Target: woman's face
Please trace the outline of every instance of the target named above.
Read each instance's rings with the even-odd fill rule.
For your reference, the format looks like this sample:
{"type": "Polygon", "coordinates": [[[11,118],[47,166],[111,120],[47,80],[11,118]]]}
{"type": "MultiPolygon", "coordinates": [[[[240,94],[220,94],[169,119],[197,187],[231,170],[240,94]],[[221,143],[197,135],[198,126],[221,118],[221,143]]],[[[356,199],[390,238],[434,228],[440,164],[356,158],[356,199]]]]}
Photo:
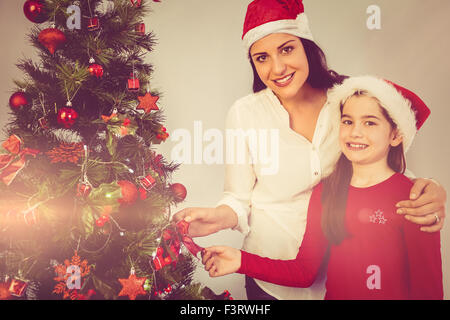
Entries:
{"type": "Polygon", "coordinates": [[[301,40],[297,37],[289,34],[281,33],[275,33],[267,36],[254,43],[250,49],[250,55],[259,76],[263,83],[269,88],[282,100],[286,100],[294,98],[298,93],[307,80],[309,73],[309,68],[307,58],[301,40]]]}
{"type": "Polygon", "coordinates": [[[377,100],[371,97],[363,95],[350,97],[343,106],[341,118],[339,142],[342,151],[347,158],[354,164],[364,165],[378,163],[382,164],[387,163],[387,158],[390,147],[399,145],[402,141],[402,137],[397,134],[397,130],[393,130],[390,123],[383,114],[377,100]]]}

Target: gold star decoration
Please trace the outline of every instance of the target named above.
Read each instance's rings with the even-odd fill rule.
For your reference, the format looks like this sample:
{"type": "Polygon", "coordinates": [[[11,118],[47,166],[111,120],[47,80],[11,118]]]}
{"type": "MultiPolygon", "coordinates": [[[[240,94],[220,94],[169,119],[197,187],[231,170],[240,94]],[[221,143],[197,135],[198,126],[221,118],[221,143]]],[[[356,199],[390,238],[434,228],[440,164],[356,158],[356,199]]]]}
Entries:
{"type": "Polygon", "coordinates": [[[119,296],[128,296],[130,300],[135,300],[138,295],[143,295],[147,294],[145,290],[144,291],[143,286],[146,280],[146,278],[139,278],[133,273],[131,273],[128,279],[118,279],[120,283],[121,283],[123,287],[119,294],[119,296]]]}
{"type": "Polygon", "coordinates": [[[139,104],[137,107],[137,109],[141,109],[145,111],[145,113],[150,113],[152,109],[153,110],[159,110],[158,106],[156,104],[159,98],[158,96],[153,96],[148,92],[143,96],[138,96],[139,104]]]}

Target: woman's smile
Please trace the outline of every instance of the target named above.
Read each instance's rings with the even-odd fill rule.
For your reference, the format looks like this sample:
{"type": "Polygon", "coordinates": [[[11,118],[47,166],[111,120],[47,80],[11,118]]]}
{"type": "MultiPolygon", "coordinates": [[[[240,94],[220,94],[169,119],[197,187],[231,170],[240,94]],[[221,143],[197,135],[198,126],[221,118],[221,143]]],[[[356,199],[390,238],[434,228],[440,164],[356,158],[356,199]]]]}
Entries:
{"type": "Polygon", "coordinates": [[[292,81],[295,74],[295,72],[292,73],[282,78],[277,79],[273,80],[276,86],[281,87],[285,87],[289,85],[292,81]]]}

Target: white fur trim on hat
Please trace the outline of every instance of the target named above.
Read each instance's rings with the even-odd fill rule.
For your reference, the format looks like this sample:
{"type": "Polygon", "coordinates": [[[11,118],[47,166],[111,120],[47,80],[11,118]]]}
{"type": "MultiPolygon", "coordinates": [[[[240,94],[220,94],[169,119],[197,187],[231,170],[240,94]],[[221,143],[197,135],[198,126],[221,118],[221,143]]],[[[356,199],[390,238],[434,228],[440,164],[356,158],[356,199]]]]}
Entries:
{"type": "Polygon", "coordinates": [[[340,109],[341,104],[343,104],[358,91],[364,91],[379,101],[381,106],[386,110],[398,128],[402,137],[405,154],[411,145],[417,131],[415,114],[411,107],[411,102],[407,99],[392,85],[382,79],[371,76],[361,76],[357,77],[351,77],[343,81],[343,83],[334,87],[330,91],[328,95],[328,101],[332,108],[340,109]]]}
{"type": "Polygon", "coordinates": [[[308,21],[307,17],[305,13],[300,13],[295,20],[291,19],[281,20],[274,21],[263,24],[248,31],[245,35],[243,39],[245,51],[246,49],[246,54],[248,54],[250,47],[257,41],[261,39],[270,34],[277,33],[285,33],[294,35],[309,40],[314,41],[312,34],[310,30],[308,21]]]}

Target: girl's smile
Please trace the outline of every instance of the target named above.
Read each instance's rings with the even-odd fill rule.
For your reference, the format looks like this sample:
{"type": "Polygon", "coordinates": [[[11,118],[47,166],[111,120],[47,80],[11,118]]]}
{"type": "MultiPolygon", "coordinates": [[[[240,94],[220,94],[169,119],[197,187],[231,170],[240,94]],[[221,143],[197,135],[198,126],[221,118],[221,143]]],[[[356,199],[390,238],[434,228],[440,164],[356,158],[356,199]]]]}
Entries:
{"type": "Polygon", "coordinates": [[[348,149],[349,149],[353,151],[357,151],[366,149],[369,146],[366,144],[362,144],[349,142],[347,143],[346,144],[348,149]]]}

